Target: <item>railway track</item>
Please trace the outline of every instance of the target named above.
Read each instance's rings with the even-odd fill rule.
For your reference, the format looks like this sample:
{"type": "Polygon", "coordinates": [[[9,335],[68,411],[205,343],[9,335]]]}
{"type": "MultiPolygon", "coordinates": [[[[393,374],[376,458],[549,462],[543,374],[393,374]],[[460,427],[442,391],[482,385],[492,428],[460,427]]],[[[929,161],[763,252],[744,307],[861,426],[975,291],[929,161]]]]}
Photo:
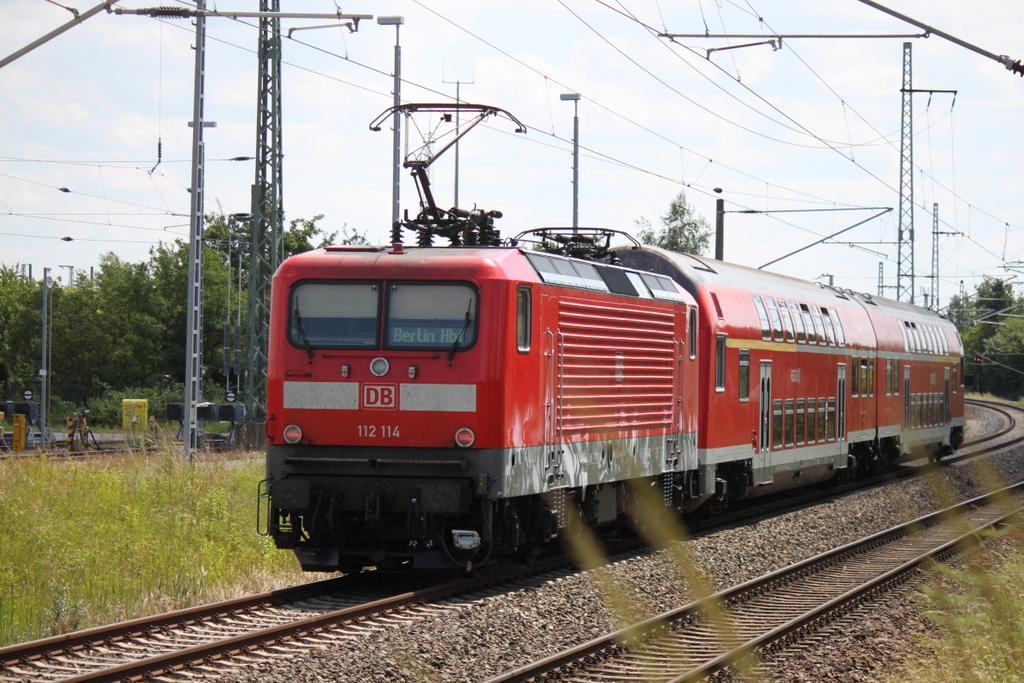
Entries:
{"type": "Polygon", "coordinates": [[[576,683],[681,682],[699,680],[730,665],[757,666],[754,657],[794,641],[916,575],[921,566],[932,558],[941,561],[978,542],[978,529],[994,527],[1021,516],[1023,483],[971,500],[817,556],[721,592],[492,679],[486,683],[508,683],[538,680],[561,680],[576,683]]]}
{"type": "MultiPolygon", "coordinates": [[[[155,616],[0,648],[0,683],[58,682],[67,683],[140,681],[199,667],[206,667],[223,659],[291,646],[300,650],[319,647],[314,639],[323,634],[387,618],[417,619],[420,612],[444,608],[436,604],[454,596],[491,590],[527,576],[564,571],[571,561],[561,555],[522,567],[497,569],[475,577],[444,581],[391,574],[378,576],[373,572],[341,577],[155,616]]],[[[639,541],[630,539],[612,545],[613,552],[638,545],[639,541]]]]}
{"type": "MultiPolygon", "coordinates": [[[[437,603],[453,596],[484,590],[501,590],[500,586],[526,576],[560,571],[572,562],[562,555],[522,568],[492,571],[480,577],[439,584],[389,576],[387,583],[378,581],[373,573],[332,579],[262,594],[41,640],[0,649],[0,683],[23,683],[29,681],[111,681],[144,680],[178,671],[202,667],[227,658],[290,647],[319,647],[314,641],[323,634],[382,618],[416,618],[419,611],[436,609],[437,603]],[[404,581],[403,588],[395,589],[397,580],[404,581]]],[[[833,489],[766,507],[759,507],[691,526],[694,531],[730,523],[837,495],[842,489],[833,489]]],[[[1007,436],[1015,427],[1012,413],[997,404],[997,408],[1004,416],[1004,428],[964,445],[971,448],[1007,436]]],[[[636,538],[609,543],[608,553],[616,553],[644,544],[636,538]]]]}

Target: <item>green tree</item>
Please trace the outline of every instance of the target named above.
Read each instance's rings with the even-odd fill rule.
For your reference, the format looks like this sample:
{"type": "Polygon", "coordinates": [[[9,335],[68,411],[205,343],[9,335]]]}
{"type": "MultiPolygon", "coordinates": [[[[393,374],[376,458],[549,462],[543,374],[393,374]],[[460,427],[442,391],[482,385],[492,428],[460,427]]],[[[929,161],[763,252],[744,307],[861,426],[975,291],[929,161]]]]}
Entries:
{"type": "Polygon", "coordinates": [[[696,212],[695,208],[687,203],[685,191],[681,190],[671,202],[668,212],[661,217],[662,228],[656,230],[652,228],[650,222],[643,216],[634,223],[639,229],[638,238],[642,243],[677,252],[701,255],[708,249],[712,231],[707,220],[696,212]]]}
{"type": "Polygon", "coordinates": [[[40,291],[36,284],[21,275],[17,267],[0,264],[0,387],[3,391],[0,399],[14,398],[13,392],[27,387],[38,380],[38,367],[40,359],[41,309],[40,291]]]}
{"type": "Polygon", "coordinates": [[[1008,318],[1004,324],[997,327],[996,332],[985,341],[983,355],[989,360],[984,368],[983,389],[987,392],[1003,397],[1018,400],[1024,393],[1024,318],[1008,318]]]}

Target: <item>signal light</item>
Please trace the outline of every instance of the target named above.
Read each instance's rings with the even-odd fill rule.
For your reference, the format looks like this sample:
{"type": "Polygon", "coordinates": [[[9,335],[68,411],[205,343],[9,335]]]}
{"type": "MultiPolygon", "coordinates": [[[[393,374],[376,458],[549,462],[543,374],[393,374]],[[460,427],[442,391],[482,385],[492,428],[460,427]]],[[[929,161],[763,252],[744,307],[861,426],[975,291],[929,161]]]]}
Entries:
{"type": "Polygon", "coordinates": [[[980,356],[976,356],[975,358],[975,362],[978,363],[983,363],[983,357],[980,356]]]}
{"type": "Polygon", "coordinates": [[[470,428],[460,428],[455,435],[455,441],[458,446],[465,448],[471,447],[475,441],[475,434],[470,428]]]}
{"type": "Polygon", "coordinates": [[[286,426],[283,432],[283,437],[286,442],[290,444],[297,444],[302,438],[302,431],[300,427],[294,424],[286,426]]]}

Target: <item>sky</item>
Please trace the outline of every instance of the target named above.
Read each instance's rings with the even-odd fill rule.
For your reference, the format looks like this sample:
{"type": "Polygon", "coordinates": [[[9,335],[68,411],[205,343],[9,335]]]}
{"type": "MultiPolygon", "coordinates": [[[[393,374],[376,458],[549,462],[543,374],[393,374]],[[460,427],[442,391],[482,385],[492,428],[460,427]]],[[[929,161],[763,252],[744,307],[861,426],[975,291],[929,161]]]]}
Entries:
{"type": "MultiPolygon", "coordinates": [[[[984,276],[1016,278],[1024,258],[1024,209],[1020,193],[1024,80],[993,60],[915,27],[856,0],[490,0],[395,0],[344,4],[344,13],[405,17],[399,32],[403,102],[453,102],[454,97],[507,110],[529,130],[519,135],[510,120],[491,116],[459,143],[459,205],[503,212],[497,226],[506,238],[536,227],[572,225],[573,102],[559,99],[563,93],[579,93],[579,224],[636,233],[643,218],[657,226],[678,192],[714,226],[716,198],[725,199],[725,260],[810,279],[877,295],[881,263],[885,296],[895,296],[899,210],[903,43],[912,43],[913,89],[956,91],[912,94],[916,303],[932,288],[933,205],[938,204],[940,301],[977,285],[984,276]],[[715,38],[659,38],[658,33],[727,35],[715,38]],[[833,240],[802,249],[862,221],[833,240]]],[[[0,264],[31,264],[37,280],[46,266],[66,282],[71,269],[87,273],[109,253],[129,262],[144,261],[157,243],[188,238],[195,31],[191,21],[100,13],[0,70],[0,264]]],[[[302,28],[283,40],[283,177],[286,220],[324,215],[319,225],[329,231],[356,230],[376,244],[390,240],[392,135],[388,125],[373,133],[369,124],[392,104],[396,28],[364,19],[354,34],[327,19],[283,19],[282,29],[302,28]]],[[[204,117],[217,123],[206,131],[206,212],[248,213],[254,162],[256,137],[257,20],[208,19],[204,117]]],[[[884,5],[990,52],[1024,60],[1024,5],[1008,0],[969,4],[947,0],[887,0],[884,5]]],[[[55,0],[0,0],[0,59],[71,19],[72,14],[55,0]]],[[[451,149],[432,165],[433,190],[444,209],[454,204],[455,154],[451,149]]],[[[446,130],[437,119],[418,114],[404,129],[410,150],[446,130]]],[[[335,13],[334,0],[284,1],[283,11],[335,13]]],[[[403,170],[400,206],[414,216],[419,209],[415,184],[403,170]]],[[[221,12],[258,10],[256,0],[209,0],[221,12]]],[[[129,9],[189,2],[124,0],[118,6],[129,9]]],[[[84,12],[94,0],[61,0],[84,12]]]]}

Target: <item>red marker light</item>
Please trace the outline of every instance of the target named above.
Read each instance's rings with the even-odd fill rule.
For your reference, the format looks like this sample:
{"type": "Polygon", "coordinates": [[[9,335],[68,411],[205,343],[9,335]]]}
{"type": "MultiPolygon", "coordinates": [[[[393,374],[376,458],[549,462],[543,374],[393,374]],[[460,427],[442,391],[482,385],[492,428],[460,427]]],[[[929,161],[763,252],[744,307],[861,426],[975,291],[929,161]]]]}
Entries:
{"type": "Polygon", "coordinates": [[[475,441],[475,434],[470,428],[460,428],[455,435],[455,441],[458,446],[465,448],[471,447],[475,441]]]}
{"type": "Polygon", "coordinates": [[[286,427],[283,432],[283,438],[287,443],[292,444],[298,443],[302,438],[302,431],[300,427],[293,424],[286,427]]]}

